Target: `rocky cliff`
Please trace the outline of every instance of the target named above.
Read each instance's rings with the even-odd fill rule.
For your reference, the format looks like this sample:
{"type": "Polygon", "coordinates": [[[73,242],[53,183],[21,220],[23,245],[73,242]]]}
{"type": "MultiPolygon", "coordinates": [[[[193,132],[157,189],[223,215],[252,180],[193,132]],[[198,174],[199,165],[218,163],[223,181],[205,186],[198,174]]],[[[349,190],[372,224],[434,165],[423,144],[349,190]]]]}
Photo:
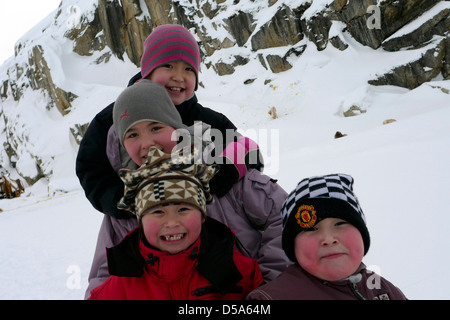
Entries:
{"type": "MultiPolygon", "coordinates": [[[[292,68],[293,64],[302,59],[302,54],[308,46],[314,46],[319,54],[331,46],[345,53],[355,41],[371,50],[395,53],[413,50],[418,53],[413,60],[404,61],[369,80],[372,86],[390,85],[413,89],[432,79],[450,79],[450,2],[431,0],[336,0],[332,1],[316,0],[177,0],[98,0],[84,1],[64,0],[55,12],[54,19],[39,26],[41,35],[51,35],[44,41],[27,38],[18,41],[13,59],[8,60],[1,70],[0,79],[1,114],[0,125],[4,150],[0,157],[1,165],[6,168],[13,168],[30,186],[41,178],[50,176],[55,168],[56,152],[34,148],[33,140],[39,139],[26,129],[26,123],[20,119],[25,104],[31,99],[41,99],[47,116],[57,121],[70,118],[74,103],[83,99],[72,84],[76,76],[68,77],[69,69],[75,75],[73,68],[106,64],[112,59],[131,63],[138,69],[145,39],[154,26],[166,23],[176,23],[184,25],[194,33],[198,40],[203,58],[203,68],[214,71],[218,76],[232,75],[240,68],[255,60],[262,70],[268,71],[272,74],[281,74],[292,68]],[[58,65],[54,56],[69,57],[74,65],[58,65]],[[241,49],[228,55],[226,50],[237,47],[241,49]],[[58,47],[53,43],[65,43],[64,47],[58,47]]],[[[81,122],[66,120],[72,143],[79,143],[92,113],[81,122]]],[[[255,79],[250,77],[245,83],[251,83],[255,79]]]]}

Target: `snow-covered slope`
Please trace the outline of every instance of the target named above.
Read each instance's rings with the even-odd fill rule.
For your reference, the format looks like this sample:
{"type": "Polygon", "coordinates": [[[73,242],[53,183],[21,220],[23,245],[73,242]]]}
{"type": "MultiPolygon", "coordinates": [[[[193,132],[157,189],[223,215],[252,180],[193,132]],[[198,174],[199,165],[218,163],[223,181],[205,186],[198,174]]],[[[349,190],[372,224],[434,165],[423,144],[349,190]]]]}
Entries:
{"type": "MultiPolygon", "coordinates": [[[[450,284],[447,225],[450,221],[447,200],[450,193],[450,171],[448,167],[450,156],[450,128],[447,123],[450,118],[450,82],[439,77],[413,90],[390,86],[370,86],[367,81],[421,55],[427,48],[392,53],[363,46],[345,34],[340,35],[351,46],[343,52],[331,46],[319,52],[314,45],[309,45],[301,56],[290,61],[294,68],[275,75],[253,60],[237,69],[233,75],[219,77],[213,70],[202,66],[200,78],[204,86],[197,93],[201,104],[226,114],[247,135],[258,141],[265,156],[265,173],[277,179],[289,193],[303,177],[337,172],[348,173],[355,178],[354,188],[366,215],[372,243],[364,262],[402,289],[409,299],[450,299],[447,288],[450,284]],[[353,106],[358,107],[363,113],[352,117],[344,117],[343,113],[353,106]],[[274,119],[267,113],[273,106],[279,118],[274,119]],[[347,135],[335,140],[337,130],[347,135]],[[397,120],[384,126],[384,120],[397,120]],[[243,84],[247,79],[256,79],[249,84],[243,84]],[[269,85],[263,82],[271,78],[269,85]]],[[[108,64],[92,64],[92,58],[78,56],[72,52],[72,44],[57,31],[59,24],[50,16],[19,40],[25,44],[33,41],[47,44],[46,59],[54,71],[55,84],[78,95],[70,113],[63,117],[54,110],[46,110],[38,93],[26,95],[19,103],[10,100],[2,102],[4,117],[20,112],[20,122],[14,124],[34,133],[26,148],[48,149],[48,163],[54,163],[50,180],[42,179],[18,199],[0,201],[0,291],[0,299],[82,299],[102,214],[94,210],[84,196],[74,172],[77,145],[66,129],[77,123],[85,123],[116,97],[138,70],[131,62],[118,60],[113,55],[108,64]],[[56,28],[54,32],[42,34],[42,28],[56,28]]],[[[208,59],[220,59],[241,49],[234,46],[208,59]]],[[[29,160],[30,170],[34,170],[32,159],[19,158],[23,168],[29,160]]],[[[27,59],[25,52],[14,61],[19,65],[27,59]]],[[[0,73],[8,72],[3,65],[0,73]]]]}

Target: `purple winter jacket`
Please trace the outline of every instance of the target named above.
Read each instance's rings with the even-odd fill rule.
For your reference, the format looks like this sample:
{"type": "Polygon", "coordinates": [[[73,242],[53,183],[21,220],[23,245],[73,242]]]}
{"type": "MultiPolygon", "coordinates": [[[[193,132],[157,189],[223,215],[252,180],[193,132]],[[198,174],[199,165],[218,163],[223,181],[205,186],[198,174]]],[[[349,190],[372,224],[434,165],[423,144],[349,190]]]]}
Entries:
{"type": "MultiPolygon", "coordinates": [[[[207,215],[227,225],[236,235],[236,247],[241,253],[258,261],[264,280],[269,281],[275,278],[291,264],[281,246],[282,222],[280,214],[281,207],[287,195],[285,190],[269,177],[254,169],[250,169],[244,177],[236,183],[225,196],[218,198],[214,195],[214,202],[207,206],[207,215]]],[[[123,238],[127,234],[139,225],[136,219],[117,219],[105,214],[99,233],[96,247],[89,277],[89,283],[85,297],[88,298],[91,290],[103,283],[109,276],[105,249],[117,245],[123,238]]]]}
{"type": "Polygon", "coordinates": [[[365,265],[362,262],[360,268],[351,276],[346,279],[331,282],[318,279],[301,268],[297,263],[290,266],[276,279],[254,290],[247,296],[247,300],[353,300],[357,299],[362,300],[405,300],[407,299],[401,290],[385,279],[373,272],[366,269],[365,265]]]}

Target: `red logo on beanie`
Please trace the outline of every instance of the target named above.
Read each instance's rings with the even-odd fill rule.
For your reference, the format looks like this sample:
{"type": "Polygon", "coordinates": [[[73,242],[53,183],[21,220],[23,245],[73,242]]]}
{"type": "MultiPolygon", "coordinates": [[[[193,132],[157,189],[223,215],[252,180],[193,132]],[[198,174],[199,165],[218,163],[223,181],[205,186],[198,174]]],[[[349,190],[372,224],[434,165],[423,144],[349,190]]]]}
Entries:
{"type": "Polygon", "coordinates": [[[315,210],[313,206],[309,205],[304,205],[300,206],[295,216],[296,220],[297,218],[297,223],[303,228],[311,228],[316,223],[317,219],[316,211],[315,210]]]}
{"type": "Polygon", "coordinates": [[[128,113],[128,109],[126,109],[125,113],[122,115],[120,117],[121,120],[126,117],[128,117],[130,116],[126,113],[128,113]]]}

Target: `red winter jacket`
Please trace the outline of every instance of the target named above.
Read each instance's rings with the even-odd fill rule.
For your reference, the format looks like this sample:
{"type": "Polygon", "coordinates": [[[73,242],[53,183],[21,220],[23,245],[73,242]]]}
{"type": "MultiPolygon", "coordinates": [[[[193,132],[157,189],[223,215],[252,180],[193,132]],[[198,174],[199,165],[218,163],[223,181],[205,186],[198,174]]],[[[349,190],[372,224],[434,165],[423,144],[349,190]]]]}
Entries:
{"type": "Polygon", "coordinates": [[[136,229],[126,236],[119,245],[108,250],[108,266],[112,276],[100,286],[91,291],[91,300],[139,300],[143,299],[156,300],[233,300],[244,299],[248,293],[263,283],[261,272],[255,259],[242,256],[234,247],[234,234],[226,226],[208,217],[203,225],[201,236],[189,249],[177,254],[171,254],[148,247],[141,239],[141,229],[136,229]]]}

